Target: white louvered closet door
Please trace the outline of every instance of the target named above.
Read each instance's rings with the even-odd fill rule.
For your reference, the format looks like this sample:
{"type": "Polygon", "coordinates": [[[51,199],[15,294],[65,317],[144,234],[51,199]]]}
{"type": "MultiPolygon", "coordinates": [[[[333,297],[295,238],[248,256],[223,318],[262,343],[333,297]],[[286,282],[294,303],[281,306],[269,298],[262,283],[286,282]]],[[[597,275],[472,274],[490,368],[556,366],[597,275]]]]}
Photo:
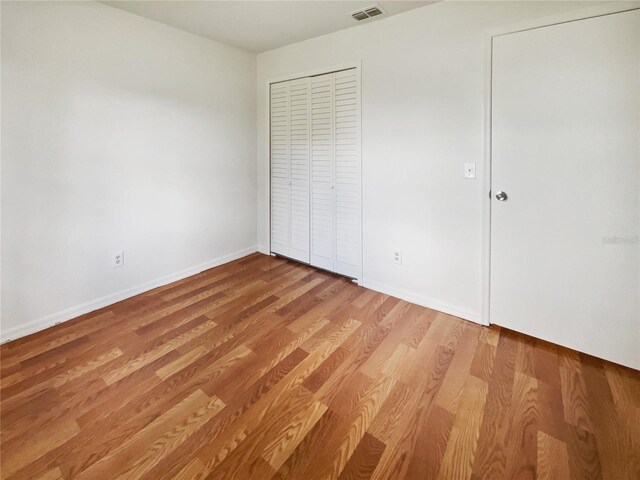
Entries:
{"type": "Polygon", "coordinates": [[[335,267],[335,235],[334,168],[333,85],[333,73],[319,76],[311,77],[311,259],[310,263],[315,266],[333,271],[335,267]]]}
{"type": "Polygon", "coordinates": [[[309,139],[310,107],[309,77],[290,81],[271,84],[271,250],[275,253],[308,263],[310,247],[310,228],[309,153],[310,143],[309,139]]]}
{"type": "Polygon", "coordinates": [[[360,88],[358,70],[352,69],[332,73],[271,84],[271,251],[325,269],[356,278],[361,279],[361,161],[360,138],[360,88]]]}
{"type": "Polygon", "coordinates": [[[360,86],[356,68],[318,76],[311,78],[311,242],[311,264],[355,278],[361,279],[361,162],[360,139],[360,86]]]}
{"type": "Polygon", "coordinates": [[[361,247],[362,243],[361,232],[361,187],[360,92],[359,78],[355,69],[333,73],[334,91],[334,121],[335,195],[335,272],[360,279],[361,275],[361,247]]]}
{"type": "Polygon", "coordinates": [[[290,163],[290,179],[291,183],[290,202],[290,245],[289,256],[297,260],[309,263],[310,259],[310,190],[309,186],[310,174],[309,152],[310,146],[310,79],[307,77],[289,82],[290,163]]]}
{"type": "Polygon", "coordinates": [[[290,193],[290,169],[289,126],[289,82],[282,82],[271,85],[271,116],[270,120],[271,126],[270,138],[271,148],[271,251],[278,254],[289,256],[290,252],[290,214],[291,210],[290,193]]]}

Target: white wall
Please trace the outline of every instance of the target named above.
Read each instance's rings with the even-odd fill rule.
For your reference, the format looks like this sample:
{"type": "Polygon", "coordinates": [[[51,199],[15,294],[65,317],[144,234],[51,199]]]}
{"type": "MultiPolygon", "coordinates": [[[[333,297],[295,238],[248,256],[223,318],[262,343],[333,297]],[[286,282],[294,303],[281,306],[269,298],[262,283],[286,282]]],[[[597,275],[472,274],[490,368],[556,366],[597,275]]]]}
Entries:
{"type": "Polygon", "coordinates": [[[362,100],[364,285],[475,321],[480,319],[481,296],[482,196],[488,194],[483,187],[483,98],[484,31],[528,19],[591,6],[594,2],[444,2],[258,55],[258,243],[261,251],[268,251],[269,239],[268,212],[268,81],[359,60],[362,64],[362,100]],[[476,162],[477,180],[464,180],[463,162],[476,162]],[[403,265],[393,264],[393,248],[402,248],[403,265]]]}
{"type": "Polygon", "coordinates": [[[255,250],[256,238],[256,129],[255,55],[201,38],[104,5],[91,2],[2,2],[2,213],[2,341],[19,336],[206,267],[255,250]],[[125,267],[114,269],[109,265],[112,251],[125,249],[125,267]]]}

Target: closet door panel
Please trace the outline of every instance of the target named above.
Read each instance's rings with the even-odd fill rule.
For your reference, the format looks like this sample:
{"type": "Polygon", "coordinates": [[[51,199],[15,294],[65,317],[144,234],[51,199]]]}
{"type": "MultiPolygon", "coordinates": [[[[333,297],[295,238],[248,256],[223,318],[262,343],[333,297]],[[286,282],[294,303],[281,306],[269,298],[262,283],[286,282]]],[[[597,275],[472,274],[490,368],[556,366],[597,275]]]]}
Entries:
{"type": "Polygon", "coordinates": [[[361,278],[361,151],[360,128],[360,92],[359,79],[355,69],[334,73],[334,85],[335,187],[335,249],[335,272],[357,278],[361,278]]]}
{"type": "Polygon", "coordinates": [[[334,137],[333,116],[334,112],[333,103],[333,74],[310,77],[311,99],[311,250],[310,263],[315,266],[334,271],[335,255],[335,212],[334,189],[334,137]]]}
{"type": "Polygon", "coordinates": [[[308,263],[310,259],[310,190],[309,186],[310,168],[309,154],[310,144],[310,82],[308,77],[289,82],[289,115],[291,202],[291,213],[290,218],[291,224],[290,249],[289,253],[291,258],[308,263]]]}
{"type": "Polygon", "coordinates": [[[290,223],[291,209],[290,166],[290,143],[289,82],[283,82],[271,85],[271,116],[270,120],[271,126],[271,240],[271,251],[286,256],[290,255],[290,223]]]}

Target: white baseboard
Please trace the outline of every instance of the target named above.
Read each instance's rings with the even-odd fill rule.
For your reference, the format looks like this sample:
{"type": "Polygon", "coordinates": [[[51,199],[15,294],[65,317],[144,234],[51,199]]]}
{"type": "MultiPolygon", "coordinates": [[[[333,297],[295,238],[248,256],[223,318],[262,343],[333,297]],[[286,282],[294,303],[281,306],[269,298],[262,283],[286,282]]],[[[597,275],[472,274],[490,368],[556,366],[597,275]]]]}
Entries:
{"type": "Polygon", "coordinates": [[[476,323],[484,325],[481,319],[479,312],[475,312],[449,305],[412,293],[373,281],[369,280],[365,278],[362,285],[363,286],[372,290],[399,298],[406,301],[438,311],[476,323]]]}
{"type": "Polygon", "coordinates": [[[209,269],[232,261],[258,251],[255,245],[232,253],[154,280],[92,300],[76,306],[68,308],[8,329],[0,330],[0,343],[4,343],[45,329],[80,316],[153,289],[188,277],[209,269]]]}
{"type": "Polygon", "coordinates": [[[270,251],[269,246],[259,245],[258,244],[257,251],[263,254],[270,255],[270,251]]]}

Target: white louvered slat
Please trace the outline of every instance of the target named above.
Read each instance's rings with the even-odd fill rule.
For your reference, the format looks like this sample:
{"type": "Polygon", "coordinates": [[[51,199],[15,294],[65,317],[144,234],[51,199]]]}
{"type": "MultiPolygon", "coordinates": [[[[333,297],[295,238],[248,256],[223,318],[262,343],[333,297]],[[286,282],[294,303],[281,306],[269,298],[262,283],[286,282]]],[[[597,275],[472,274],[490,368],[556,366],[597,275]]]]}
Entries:
{"type": "Polygon", "coordinates": [[[335,138],[335,254],[335,272],[361,279],[361,227],[361,161],[360,120],[360,91],[359,78],[355,69],[333,73],[335,88],[334,104],[335,114],[334,122],[335,138]]]}
{"type": "Polygon", "coordinates": [[[311,126],[310,130],[311,146],[311,265],[330,270],[334,270],[335,256],[335,215],[334,190],[334,166],[333,149],[334,145],[333,124],[333,74],[327,74],[310,78],[311,99],[311,126]]]}
{"type": "Polygon", "coordinates": [[[271,183],[271,250],[275,253],[288,256],[290,252],[290,220],[291,212],[290,161],[290,144],[289,81],[271,85],[271,183]]]}

